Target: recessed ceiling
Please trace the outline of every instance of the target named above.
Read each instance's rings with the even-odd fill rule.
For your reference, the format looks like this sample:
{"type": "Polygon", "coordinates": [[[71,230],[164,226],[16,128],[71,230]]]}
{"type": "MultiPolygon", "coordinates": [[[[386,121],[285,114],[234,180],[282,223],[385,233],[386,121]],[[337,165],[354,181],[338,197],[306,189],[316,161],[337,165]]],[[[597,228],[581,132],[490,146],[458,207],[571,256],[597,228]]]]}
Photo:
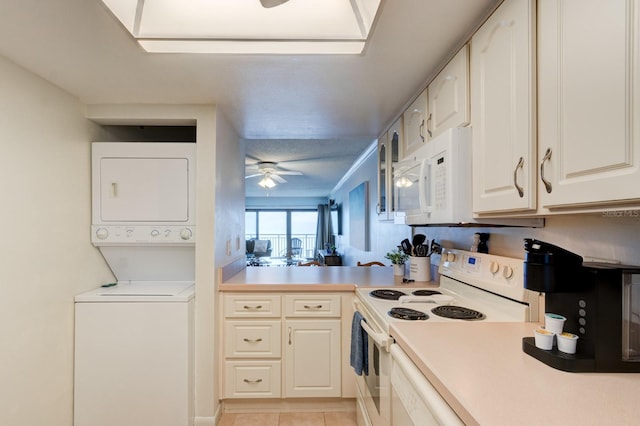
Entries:
{"type": "Polygon", "coordinates": [[[361,53],[368,37],[379,8],[380,0],[289,0],[274,7],[264,7],[259,0],[101,0],[132,36],[149,52],[166,52],[254,54],[294,53],[298,54],[361,53]]]}
{"type": "MultiPolygon", "coordinates": [[[[313,188],[325,185],[327,194],[341,177],[331,169],[337,158],[354,160],[359,156],[343,150],[351,144],[363,141],[360,152],[386,129],[435,74],[457,47],[467,39],[480,22],[502,0],[384,0],[365,52],[360,55],[232,55],[147,53],[99,0],[22,0],[0,2],[0,54],[76,96],[85,104],[151,103],[172,104],[216,104],[242,138],[274,141],[339,141],[338,147],[320,149],[320,154],[334,159],[323,164],[324,176],[333,177],[333,182],[317,183],[313,188]]],[[[294,187],[291,182],[281,186],[293,191],[294,187]]],[[[270,161],[283,161],[274,154],[270,161]]]]}

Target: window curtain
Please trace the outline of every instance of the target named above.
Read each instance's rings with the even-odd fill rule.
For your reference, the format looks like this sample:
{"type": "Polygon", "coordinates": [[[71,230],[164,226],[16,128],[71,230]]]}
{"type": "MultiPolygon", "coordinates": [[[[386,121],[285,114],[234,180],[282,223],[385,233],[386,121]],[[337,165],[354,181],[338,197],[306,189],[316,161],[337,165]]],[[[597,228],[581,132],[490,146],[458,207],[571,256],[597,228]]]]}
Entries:
{"type": "Polygon", "coordinates": [[[332,237],[333,233],[332,228],[330,212],[330,208],[328,204],[320,204],[318,207],[317,222],[316,239],[315,258],[318,259],[318,253],[325,250],[325,244],[328,243],[333,244],[332,237]]]}

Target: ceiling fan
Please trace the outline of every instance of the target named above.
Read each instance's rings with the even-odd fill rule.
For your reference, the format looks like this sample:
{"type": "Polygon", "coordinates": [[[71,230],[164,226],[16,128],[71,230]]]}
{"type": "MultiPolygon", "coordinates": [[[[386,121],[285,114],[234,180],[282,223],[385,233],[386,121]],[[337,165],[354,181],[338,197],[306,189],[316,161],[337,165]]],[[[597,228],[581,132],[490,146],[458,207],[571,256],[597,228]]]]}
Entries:
{"type": "Polygon", "coordinates": [[[289,0],[260,0],[261,3],[264,8],[270,8],[278,6],[287,2],[289,0]]]}
{"type": "Polygon", "coordinates": [[[257,173],[255,173],[245,176],[246,179],[262,176],[262,179],[257,184],[267,189],[272,188],[278,183],[286,183],[287,181],[279,175],[302,175],[302,172],[284,170],[277,167],[277,163],[273,162],[258,162],[256,165],[247,166],[248,169],[257,167],[257,173]]]}

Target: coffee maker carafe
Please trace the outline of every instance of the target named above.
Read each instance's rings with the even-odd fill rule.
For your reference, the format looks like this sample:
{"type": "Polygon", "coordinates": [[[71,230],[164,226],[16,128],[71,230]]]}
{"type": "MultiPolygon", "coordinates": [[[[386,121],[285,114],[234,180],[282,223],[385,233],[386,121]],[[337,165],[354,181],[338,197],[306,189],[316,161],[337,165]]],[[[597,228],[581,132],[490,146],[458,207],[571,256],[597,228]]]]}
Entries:
{"type": "Polygon", "coordinates": [[[554,348],[547,350],[536,348],[533,337],[524,337],[523,342],[523,351],[552,367],[569,372],[640,372],[640,267],[608,263],[583,263],[582,257],[552,244],[533,239],[525,239],[524,284],[526,289],[545,293],[545,312],[559,314],[567,318],[563,330],[579,336],[576,354],[567,354],[554,348]]]}

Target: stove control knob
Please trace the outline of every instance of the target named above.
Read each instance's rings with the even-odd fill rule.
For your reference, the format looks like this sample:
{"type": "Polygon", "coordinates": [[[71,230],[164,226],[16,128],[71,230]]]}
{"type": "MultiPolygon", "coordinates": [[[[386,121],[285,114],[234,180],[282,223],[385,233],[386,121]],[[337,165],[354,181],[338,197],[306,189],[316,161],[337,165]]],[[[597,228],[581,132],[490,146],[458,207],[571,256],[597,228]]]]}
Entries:
{"type": "Polygon", "coordinates": [[[490,264],[490,272],[495,275],[498,271],[499,271],[500,267],[499,263],[495,261],[491,261],[490,264]]]}
{"type": "Polygon", "coordinates": [[[503,277],[509,279],[513,276],[513,269],[511,266],[507,265],[506,264],[503,268],[503,277]]]}
{"type": "Polygon", "coordinates": [[[456,258],[456,254],[452,252],[448,252],[446,258],[447,261],[450,262],[455,262],[456,258]]]}
{"type": "Polygon", "coordinates": [[[101,240],[103,240],[107,238],[109,234],[108,230],[105,228],[98,228],[96,231],[96,237],[101,240]]]}
{"type": "Polygon", "coordinates": [[[187,240],[191,239],[192,235],[192,231],[188,228],[184,228],[180,231],[180,235],[181,239],[186,241],[187,240]]]}
{"type": "Polygon", "coordinates": [[[156,229],[153,229],[150,233],[150,234],[152,237],[156,237],[159,236],[160,232],[156,229]]]}

